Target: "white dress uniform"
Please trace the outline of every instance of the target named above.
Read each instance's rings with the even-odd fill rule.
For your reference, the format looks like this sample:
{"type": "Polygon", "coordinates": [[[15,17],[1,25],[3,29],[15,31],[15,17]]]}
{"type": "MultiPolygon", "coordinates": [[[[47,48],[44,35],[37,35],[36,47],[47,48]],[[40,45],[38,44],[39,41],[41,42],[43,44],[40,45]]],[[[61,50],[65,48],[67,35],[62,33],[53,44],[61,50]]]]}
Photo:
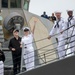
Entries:
{"type": "Polygon", "coordinates": [[[58,48],[57,46],[58,57],[59,59],[63,59],[65,55],[65,39],[64,41],[65,37],[64,31],[62,34],[60,32],[63,31],[65,25],[65,23],[63,19],[62,18],[58,21],[59,20],[56,20],[52,29],[50,32],[50,36],[54,36],[53,35],[57,34],[59,35],[56,36],[57,39],[58,37],[58,48]],[[59,33],[61,34],[59,34],[58,33],[59,33]]]}
{"type": "Polygon", "coordinates": [[[4,75],[4,65],[3,61],[0,61],[0,75],[4,75]]]}
{"type": "Polygon", "coordinates": [[[3,52],[3,51],[0,50],[0,75],[4,75],[4,63],[3,63],[5,60],[5,56],[3,52]]]}
{"type": "Polygon", "coordinates": [[[33,34],[31,33],[32,34],[28,34],[28,36],[24,36],[22,39],[21,43],[24,44],[24,51],[23,49],[24,53],[24,60],[26,68],[26,70],[30,70],[34,68],[34,49],[32,45],[33,39],[33,34]]]}
{"type": "Polygon", "coordinates": [[[70,47],[69,47],[71,49],[71,53],[74,54],[75,51],[75,26],[73,26],[73,25],[75,25],[75,18],[73,16],[67,19],[67,21],[66,21],[66,27],[65,27],[66,29],[69,28],[66,33],[67,34],[67,37],[71,37],[71,38],[68,38],[68,40],[67,39],[68,43],[69,43],[70,47]],[[71,27],[72,25],[73,27],[71,27]],[[70,26],[71,28],[69,28],[70,26]],[[71,37],[72,36],[72,37],[71,37]]]}

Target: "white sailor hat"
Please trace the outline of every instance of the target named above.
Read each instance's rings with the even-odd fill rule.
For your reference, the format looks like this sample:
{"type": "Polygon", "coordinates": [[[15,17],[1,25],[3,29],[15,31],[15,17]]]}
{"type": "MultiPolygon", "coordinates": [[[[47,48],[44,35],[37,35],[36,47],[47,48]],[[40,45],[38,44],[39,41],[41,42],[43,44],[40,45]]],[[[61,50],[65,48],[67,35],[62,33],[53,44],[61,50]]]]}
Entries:
{"type": "Polygon", "coordinates": [[[55,11],[55,13],[63,13],[60,11],[55,11]]]}
{"type": "Polygon", "coordinates": [[[25,27],[24,26],[23,31],[30,31],[30,28],[29,27],[25,27]]]}
{"type": "Polygon", "coordinates": [[[74,10],[73,9],[69,9],[69,10],[66,11],[68,12],[73,12],[74,10]]]}

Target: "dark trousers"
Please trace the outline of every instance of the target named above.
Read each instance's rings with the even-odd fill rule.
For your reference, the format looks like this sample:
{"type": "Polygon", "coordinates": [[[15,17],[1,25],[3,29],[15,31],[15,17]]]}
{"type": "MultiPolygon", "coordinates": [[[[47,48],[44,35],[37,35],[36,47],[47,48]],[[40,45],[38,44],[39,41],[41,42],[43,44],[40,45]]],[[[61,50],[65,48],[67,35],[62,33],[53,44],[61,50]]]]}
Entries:
{"type": "Polygon", "coordinates": [[[21,61],[21,54],[17,55],[13,55],[12,53],[13,63],[13,69],[14,75],[17,75],[15,74],[20,73],[20,69],[21,61]]]}

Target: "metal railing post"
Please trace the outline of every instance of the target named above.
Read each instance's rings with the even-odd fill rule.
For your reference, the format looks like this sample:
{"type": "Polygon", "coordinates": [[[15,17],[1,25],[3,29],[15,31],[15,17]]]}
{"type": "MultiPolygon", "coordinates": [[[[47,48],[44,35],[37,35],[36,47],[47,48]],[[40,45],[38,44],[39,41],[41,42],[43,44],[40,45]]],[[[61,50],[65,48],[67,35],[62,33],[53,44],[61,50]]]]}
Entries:
{"type": "Polygon", "coordinates": [[[21,59],[21,65],[20,72],[22,72],[23,62],[24,50],[24,44],[22,44],[22,48],[21,59]]]}
{"type": "Polygon", "coordinates": [[[45,65],[46,63],[46,54],[44,53],[45,65]]]}

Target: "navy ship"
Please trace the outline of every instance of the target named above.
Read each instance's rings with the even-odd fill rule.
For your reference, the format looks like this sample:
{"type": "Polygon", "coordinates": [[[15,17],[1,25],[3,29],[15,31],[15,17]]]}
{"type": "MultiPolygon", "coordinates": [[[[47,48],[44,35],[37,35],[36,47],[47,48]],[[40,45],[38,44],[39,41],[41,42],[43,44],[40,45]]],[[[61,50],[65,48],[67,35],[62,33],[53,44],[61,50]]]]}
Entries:
{"type": "Polygon", "coordinates": [[[47,37],[49,34],[49,32],[53,26],[53,22],[52,22],[47,19],[41,17],[35,14],[29,12],[29,8],[30,0],[0,0],[0,40],[1,46],[0,48],[4,51],[6,58],[6,60],[4,64],[5,64],[5,75],[12,75],[12,67],[13,69],[12,63],[13,65],[12,60],[11,52],[8,48],[9,40],[13,37],[12,33],[13,29],[18,28],[20,32],[19,33],[19,34],[22,38],[23,34],[23,27],[27,26],[31,28],[33,27],[34,23],[35,20],[37,22],[36,25],[34,36],[33,47],[34,45],[35,53],[35,69],[31,70],[32,71],[27,72],[24,70],[25,66],[25,64],[22,64],[21,69],[21,73],[17,75],[36,75],[34,74],[39,75],[37,74],[42,75],[51,75],[49,74],[56,75],[73,75],[75,74],[74,69],[75,69],[74,65],[75,59],[74,61],[75,57],[74,56],[69,58],[66,58],[62,60],[58,60],[57,52],[56,47],[57,47],[57,43],[55,43],[55,39],[53,38],[50,40],[47,39],[47,37]],[[63,73],[65,72],[66,74],[63,73]],[[23,71],[22,69],[23,67],[23,71]]]}

